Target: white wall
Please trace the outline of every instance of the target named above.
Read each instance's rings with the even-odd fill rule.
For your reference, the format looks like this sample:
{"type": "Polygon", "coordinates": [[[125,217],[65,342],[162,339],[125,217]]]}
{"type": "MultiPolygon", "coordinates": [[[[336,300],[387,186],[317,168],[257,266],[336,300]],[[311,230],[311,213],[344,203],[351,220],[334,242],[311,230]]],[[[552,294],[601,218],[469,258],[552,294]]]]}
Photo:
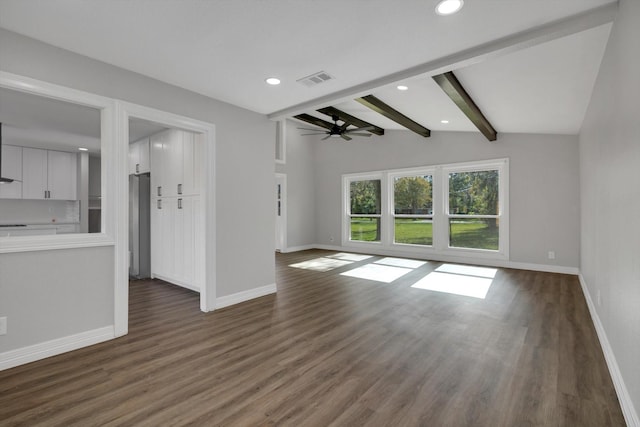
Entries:
{"type": "MultiPolygon", "coordinates": [[[[628,401],[622,395],[623,410],[630,402],[635,408],[635,425],[640,425],[637,412],[640,408],[640,146],[640,51],[637,44],[640,39],[640,3],[636,0],[620,0],[618,15],[609,40],[588,110],[580,134],[581,210],[581,273],[626,387],[628,401]]],[[[627,411],[627,422],[631,425],[627,411]]]]}
{"type": "Polygon", "coordinates": [[[316,223],[314,168],[313,145],[318,143],[315,139],[305,139],[299,136],[300,131],[295,128],[302,126],[297,122],[287,120],[286,129],[286,164],[276,164],[276,172],[287,174],[287,248],[296,248],[309,246],[316,243],[316,238],[315,221],[316,223]]]}
{"type": "MultiPolygon", "coordinates": [[[[0,29],[0,70],[25,76],[210,122],[216,124],[217,234],[217,297],[225,296],[273,284],[275,280],[274,256],[273,165],[273,141],[276,125],[264,116],[131,72],[0,29]],[[250,260],[252,268],[245,268],[250,260]]],[[[65,332],[56,317],[46,316],[39,312],[39,305],[31,302],[40,299],[44,288],[50,285],[50,259],[59,259],[56,269],[61,278],[53,283],[58,294],[66,297],[56,299],[55,311],[65,313],[79,329],[87,329],[91,323],[84,308],[79,307],[73,296],[76,289],[89,282],[98,295],[110,295],[102,304],[93,306],[93,315],[113,325],[113,274],[93,274],[113,269],[113,253],[103,247],[69,251],[66,257],[50,251],[4,255],[0,255],[1,271],[0,301],[17,305],[20,312],[11,316],[9,324],[21,331],[20,345],[34,344],[42,340],[62,337],[65,332]],[[29,276],[25,276],[17,269],[4,267],[15,262],[30,266],[29,276]],[[14,322],[29,315],[33,319],[31,325],[38,328],[24,328],[14,322]],[[85,259],[84,264],[95,268],[78,270],[75,259],[85,259]],[[17,288],[24,288],[26,292],[17,303],[14,298],[17,288]]],[[[0,336],[0,353],[14,348],[15,340],[0,336]]]]}
{"type": "Polygon", "coordinates": [[[314,142],[316,194],[316,243],[329,246],[339,244],[341,233],[341,174],[501,158],[510,158],[510,258],[511,262],[577,268],[579,264],[579,201],[578,142],[576,136],[513,134],[500,134],[497,142],[488,142],[480,133],[432,132],[431,138],[424,138],[408,131],[387,131],[382,137],[356,138],[347,143],[332,140],[314,142]],[[553,261],[547,258],[548,251],[555,251],[556,257],[553,261]]]}

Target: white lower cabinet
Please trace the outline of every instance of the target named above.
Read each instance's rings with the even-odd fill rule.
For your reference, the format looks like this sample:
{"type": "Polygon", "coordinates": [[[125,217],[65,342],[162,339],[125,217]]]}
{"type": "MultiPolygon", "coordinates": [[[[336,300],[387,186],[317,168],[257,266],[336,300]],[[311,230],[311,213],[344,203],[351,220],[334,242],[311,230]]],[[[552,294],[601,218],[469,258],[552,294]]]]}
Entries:
{"type": "Polygon", "coordinates": [[[202,229],[200,202],[199,196],[186,196],[184,197],[171,197],[157,198],[153,200],[151,210],[151,263],[152,277],[156,277],[199,292],[201,284],[201,257],[203,252],[202,243],[202,229]]]}

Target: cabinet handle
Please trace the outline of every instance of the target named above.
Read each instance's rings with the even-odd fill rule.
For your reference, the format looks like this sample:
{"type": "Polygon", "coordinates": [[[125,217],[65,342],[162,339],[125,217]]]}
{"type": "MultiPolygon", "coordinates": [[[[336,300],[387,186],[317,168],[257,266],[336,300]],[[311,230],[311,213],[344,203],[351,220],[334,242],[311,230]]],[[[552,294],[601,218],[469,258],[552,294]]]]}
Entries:
{"type": "Polygon", "coordinates": [[[47,199],[50,198],[50,192],[49,190],[45,190],[45,197],[43,198],[47,199]]]}
{"type": "Polygon", "coordinates": [[[182,194],[182,184],[178,184],[177,187],[177,194],[182,194]]]}
{"type": "Polygon", "coordinates": [[[158,197],[162,196],[161,187],[162,186],[158,186],[157,189],[157,195],[158,197]]]}
{"type": "Polygon", "coordinates": [[[182,209],[182,200],[180,197],[178,200],[178,209],[182,209]]]}
{"type": "Polygon", "coordinates": [[[157,201],[157,209],[162,209],[162,201],[163,200],[159,199],[157,201]]]}
{"type": "Polygon", "coordinates": [[[139,164],[136,164],[136,174],[139,174],[139,164]]]}

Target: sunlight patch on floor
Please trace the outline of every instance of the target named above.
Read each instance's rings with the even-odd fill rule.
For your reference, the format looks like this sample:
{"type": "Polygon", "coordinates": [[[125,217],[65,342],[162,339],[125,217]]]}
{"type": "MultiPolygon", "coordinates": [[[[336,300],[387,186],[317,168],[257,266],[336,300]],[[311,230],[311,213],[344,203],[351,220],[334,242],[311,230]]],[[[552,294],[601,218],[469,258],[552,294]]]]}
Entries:
{"type": "Polygon", "coordinates": [[[491,278],[472,276],[460,274],[455,274],[433,271],[411,286],[413,288],[428,290],[483,299],[484,300],[493,281],[491,278]]]}
{"type": "Polygon", "coordinates": [[[375,264],[379,264],[391,266],[407,268],[414,269],[422,266],[426,264],[426,261],[421,261],[409,259],[389,257],[384,258],[374,262],[375,264]]]}
{"type": "Polygon", "coordinates": [[[362,261],[373,257],[371,255],[367,255],[348,253],[338,253],[336,254],[327,256],[327,258],[342,259],[340,260],[353,261],[355,262],[362,261]]]}
{"type": "Polygon", "coordinates": [[[386,283],[390,283],[399,278],[412,271],[412,269],[374,264],[368,264],[339,274],[341,275],[386,283]]]}
{"type": "Polygon", "coordinates": [[[353,263],[351,261],[323,257],[303,262],[289,265],[289,267],[304,269],[309,270],[322,272],[326,272],[353,263]]]}
{"type": "Polygon", "coordinates": [[[452,264],[444,264],[434,270],[443,273],[449,273],[470,276],[474,276],[488,278],[494,278],[498,270],[499,269],[493,268],[472,266],[452,264]]]}

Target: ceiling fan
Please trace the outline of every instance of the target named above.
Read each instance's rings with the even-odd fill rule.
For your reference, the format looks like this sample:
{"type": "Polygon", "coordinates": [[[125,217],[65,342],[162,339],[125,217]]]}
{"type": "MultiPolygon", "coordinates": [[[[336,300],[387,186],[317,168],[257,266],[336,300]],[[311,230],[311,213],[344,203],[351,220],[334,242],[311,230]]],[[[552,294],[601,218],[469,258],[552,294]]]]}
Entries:
{"type": "Polygon", "coordinates": [[[345,121],[342,125],[338,125],[339,116],[332,115],[332,119],[334,123],[331,129],[323,130],[319,129],[297,128],[301,130],[312,131],[315,133],[300,134],[303,136],[312,135],[321,135],[325,134],[328,135],[321,140],[325,140],[332,137],[339,137],[347,141],[352,140],[351,136],[359,136],[370,137],[371,133],[364,133],[364,131],[368,131],[374,129],[374,126],[369,126],[352,129],[347,129],[350,123],[345,121]]]}

